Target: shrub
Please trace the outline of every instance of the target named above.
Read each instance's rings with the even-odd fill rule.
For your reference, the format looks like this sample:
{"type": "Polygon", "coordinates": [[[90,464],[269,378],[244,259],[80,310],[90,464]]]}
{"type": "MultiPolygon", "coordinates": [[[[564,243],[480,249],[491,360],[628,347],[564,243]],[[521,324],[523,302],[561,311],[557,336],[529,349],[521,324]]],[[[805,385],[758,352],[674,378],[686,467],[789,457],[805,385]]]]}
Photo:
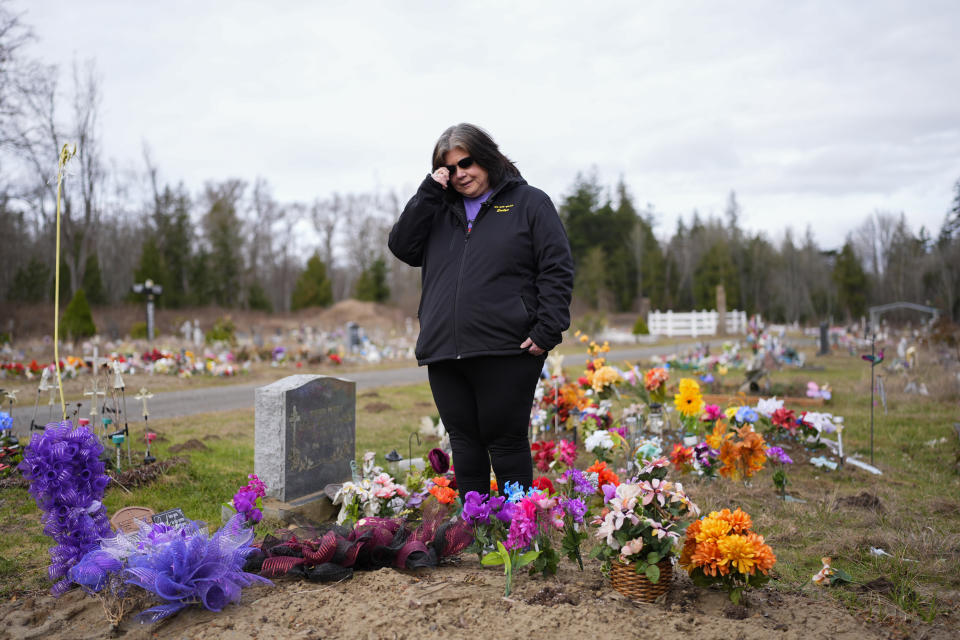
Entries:
{"type": "Polygon", "coordinates": [[[230,344],[235,344],[236,340],[235,335],[235,326],[230,317],[226,316],[217,320],[214,324],[210,331],[206,332],[205,337],[206,343],[211,344],[218,341],[226,342],[230,344]]]}
{"type": "Polygon", "coordinates": [[[92,314],[83,289],[80,287],[64,311],[61,320],[61,326],[64,333],[71,339],[90,337],[96,334],[96,327],[93,320],[92,314]]]}
{"type": "Polygon", "coordinates": [[[639,316],[636,321],[633,327],[632,332],[633,335],[648,335],[650,332],[647,324],[643,317],[639,316]]]}
{"type": "Polygon", "coordinates": [[[132,324],[129,332],[132,339],[145,339],[148,337],[147,324],[144,320],[139,322],[136,322],[132,324]]]}

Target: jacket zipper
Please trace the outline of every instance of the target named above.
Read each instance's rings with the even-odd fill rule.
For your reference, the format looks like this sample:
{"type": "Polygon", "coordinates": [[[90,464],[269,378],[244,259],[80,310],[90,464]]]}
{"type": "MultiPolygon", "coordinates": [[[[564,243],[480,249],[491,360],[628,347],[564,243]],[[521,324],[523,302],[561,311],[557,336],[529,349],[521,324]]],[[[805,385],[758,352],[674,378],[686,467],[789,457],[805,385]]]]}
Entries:
{"type": "MultiPolygon", "coordinates": [[[[455,294],[454,307],[454,338],[456,353],[457,351],[456,359],[461,359],[460,347],[458,337],[459,311],[459,302],[461,287],[464,262],[468,246],[468,242],[472,232],[465,227],[464,246],[461,256],[458,272],[457,287],[455,294]]],[[[481,206],[473,223],[473,227],[475,228],[482,214],[491,201],[494,194],[493,193],[481,206]]]]}

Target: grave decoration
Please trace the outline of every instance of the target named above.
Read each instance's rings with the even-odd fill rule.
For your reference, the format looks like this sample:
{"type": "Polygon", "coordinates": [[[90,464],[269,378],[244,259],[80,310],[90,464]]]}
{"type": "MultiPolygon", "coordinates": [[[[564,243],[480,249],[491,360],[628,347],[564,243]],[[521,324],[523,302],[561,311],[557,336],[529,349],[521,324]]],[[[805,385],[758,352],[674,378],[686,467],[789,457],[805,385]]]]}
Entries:
{"type": "Polygon", "coordinates": [[[699,509],[687,496],[681,484],[666,480],[670,462],[665,457],[646,463],[636,479],[616,485],[608,484],[600,485],[604,495],[604,513],[593,520],[593,524],[599,526],[594,535],[603,541],[594,552],[601,559],[603,571],[609,574],[614,588],[629,597],[643,601],[651,601],[666,591],[672,578],[672,556],[674,544],[682,535],[682,524],[687,517],[699,515],[699,509]]]}
{"type": "Polygon", "coordinates": [[[61,595],[71,587],[71,581],[67,576],[69,570],[90,550],[97,546],[101,538],[110,535],[111,530],[102,501],[109,479],[104,472],[104,465],[99,458],[104,449],[96,436],[84,427],[74,428],[68,420],[60,423],[49,423],[44,432],[34,435],[26,449],[19,468],[30,484],[30,493],[43,513],[44,534],[53,538],[57,544],[50,548],[51,563],[47,574],[54,584],[51,591],[54,595],[61,595]]]}
{"type": "Polygon", "coordinates": [[[787,464],[793,464],[793,461],[787,453],[779,446],[771,446],[767,448],[766,455],[770,459],[776,464],[776,469],[772,478],[773,483],[779,494],[781,499],[787,500],[786,488],[788,481],[785,470],[787,464]]]}
{"type": "Polygon", "coordinates": [[[363,517],[353,527],[331,524],[316,528],[295,530],[267,536],[258,552],[250,556],[244,569],[258,572],[267,577],[291,576],[316,581],[338,581],[352,576],[353,571],[393,567],[407,569],[438,566],[443,560],[461,553],[471,541],[470,527],[461,520],[452,518],[454,508],[428,499],[418,517],[363,517]]]}
{"type": "Polygon", "coordinates": [[[571,507],[569,500],[565,503],[556,497],[552,497],[542,491],[532,488],[525,493],[518,483],[507,482],[504,488],[505,496],[483,496],[470,491],[465,498],[460,520],[473,528],[480,541],[475,543],[474,550],[481,554],[483,550],[495,545],[494,550],[482,555],[481,564],[488,566],[503,565],[505,578],[505,596],[510,596],[515,572],[530,564],[530,575],[539,572],[546,576],[555,574],[561,557],[551,544],[552,531],[564,530],[566,513],[563,503],[571,507]]]}
{"type": "Polygon", "coordinates": [[[586,523],[591,514],[588,503],[591,496],[598,491],[598,475],[593,473],[585,473],[575,468],[571,468],[564,472],[557,481],[561,488],[561,494],[559,505],[563,513],[563,535],[561,546],[563,552],[570,561],[576,561],[582,572],[583,566],[581,547],[588,536],[586,523]]]}
{"type": "Polygon", "coordinates": [[[247,484],[239,489],[233,497],[230,503],[223,503],[224,520],[229,520],[234,514],[242,514],[244,524],[251,527],[262,519],[262,500],[266,495],[266,487],[256,474],[249,474],[247,484]]]}
{"type": "Polygon", "coordinates": [[[769,572],[776,562],[776,557],[762,536],[752,531],[752,518],[738,507],[733,513],[728,509],[712,512],[707,516],[694,521],[687,529],[683,549],[679,561],[680,566],[687,570],[694,583],[699,586],[719,585],[727,591],[732,602],[738,605],[746,588],[761,586],[769,580],[769,572]]]}
{"type": "Polygon", "coordinates": [[[13,420],[7,412],[0,411],[0,478],[6,477],[13,474],[21,460],[23,452],[18,439],[13,433],[13,420]]]}
{"type": "Polygon", "coordinates": [[[203,523],[189,520],[181,529],[161,523],[146,524],[141,522],[137,535],[120,532],[112,537],[105,538],[69,570],[69,580],[76,583],[92,594],[99,594],[106,588],[114,598],[123,598],[130,585],[142,589],[162,603],[142,611],[138,617],[145,622],[159,621],[193,604],[200,604],[208,610],[219,612],[229,603],[239,601],[242,589],[256,582],[271,584],[266,578],[243,570],[246,558],[256,551],[251,545],[254,536],[253,529],[246,527],[244,515],[238,513],[210,537],[203,523]]]}

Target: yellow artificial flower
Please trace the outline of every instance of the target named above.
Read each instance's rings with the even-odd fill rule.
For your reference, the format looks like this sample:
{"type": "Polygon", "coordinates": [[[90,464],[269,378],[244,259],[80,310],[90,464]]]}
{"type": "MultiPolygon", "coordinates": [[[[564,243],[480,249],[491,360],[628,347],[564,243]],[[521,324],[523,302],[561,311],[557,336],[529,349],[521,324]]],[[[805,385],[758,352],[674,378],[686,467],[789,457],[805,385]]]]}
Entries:
{"type": "Polygon", "coordinates": [[[756,541],[745,535],[730,535],[717,540],[717,547],[722,557],[721,563],[727,565],[745,575],[754,575],[758,552],[756,541]]]}
{"type": "Polygon", "coordinates": [[[695,381],[689,378],[685,378],[680,381],[679,391],[674,398],[675,407],[680,414],[689,417],[698,417],[705,407],[705,403],[700,392],[699,384],[695,381]]]}
{"type": "Polygon", "coordinates": [[[618,372],[613,367],[607,366],[602,366],[593,372],[589,377],[591,385],[595,392],[599,393],[603,391],[605,387],[615,384],[621,381],[622,379],[618,372]]]}
{"type": "Polygon", "coordinates": [[[724,414],[728,419],[733,419],[737,412],[740,407],[732,406],[725,409],[724,414]]]}
{"type": "Polygon", "coordinates": [[[721,538],[731,531],[731,523],[720,516],[719,512],[714,511],[701,521],[699,530],[696,534],[696,539],[697,543],[701,543],[706,540],[711,539],[717,539],[721,538]]]}
{"type": "Polygon", "coordinates": [[[725,376],[728,372],[728,367],[724,365],[718,365],[717,370],[718,375],[723,376],[725,376]]]}

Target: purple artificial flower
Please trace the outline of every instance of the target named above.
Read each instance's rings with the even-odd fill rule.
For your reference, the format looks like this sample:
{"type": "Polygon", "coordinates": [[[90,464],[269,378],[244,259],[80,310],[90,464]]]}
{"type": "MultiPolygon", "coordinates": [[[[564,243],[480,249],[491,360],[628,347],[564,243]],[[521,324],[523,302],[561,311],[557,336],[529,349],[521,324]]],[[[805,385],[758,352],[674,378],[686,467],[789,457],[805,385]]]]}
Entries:
{"type": "Polygon", "coordinates": [[[602,486],[602,489],[604,497],[604,504],[608,503],[612,499],[616,496],[616,487],[613,483],[609,483],[602,486]]]}
{"type": "Polygon", "coordinates": [[[490,519],[491,511],[491,506],[489,501],[479,493],[475,491],[469,491],[465,497],[461,517],[466,523],[473,525],[488,524],[490,519]]]}
{"type": "Polygon", "coordinates": [[[622,438],[626,439],[627,433],[626,427],[621,426],[617,427],[612,427],[607,430],[610,432],[614,432],[621,436],[622,438]]]}
{"type": "Polygon", "coordinates": [[[571,468],[564,472],[561,478],[564,482],[571,480],[574,492],[586,495],[593,495],[596,491],[598,474],[594,472],[587,474],[576,468],[571,468]]]}
{"type": "Polygon", "coordinates": [[[564,510],[572,516],[575,523],[584,523],[584,516],[587,510],[587,506],[581,498],[572,498],[561,501],[561,504],[564,510]]]}
{"type": "Polygon", "coordinates": [[[773,459],[780,464],[793,464],[792,460],[786,452],[780,446],[772,446],[767,448],[767,456],[773,459]]]}
{"type": "Polygon", "coordinates": [[[234,507],[237,512],[245,513],[255,508],[257,497],[256,492],[248,487],[243,487],[234,495],[233,500],[234,507]]]}
{"type": "Polygon", "coordinates": [[[701,442],[694,447],[694,456],[698,464],[705,467],[710,467],[715,459],[719,456],[719,451],[710,447],[706,442],[701,442]]]}
{"type": "Polygon", "coordinates": [[[522,509],[516,503],[505,501],[500,508],[495,513],[495,517],[502,522],[506,524],[511,523],[516,513],[522,513],[522,509]]]}
{"type": "Polygon", "coordinates": [[[428,454],[428,459],[432,467],[437,474],[444,474],[450,469],[450,458],[441,448],[433,448],[428,454]]]}
{"type": "Polygon", "coordinates": [[[535,522],[524,515],[522,509],[518,508],[514,517],[511,522],[507,539],[504,544],[505,548],[509,551],[526,548],[530,545],[536,532],[536,526],[535,522]]]}
{"type": "Polygon", "coordinates": [[[417,492],[412,492],[406,500],[406,507],[411,508],[419,508],[426,498],[431,495],[428,490],[417,492]]]}

